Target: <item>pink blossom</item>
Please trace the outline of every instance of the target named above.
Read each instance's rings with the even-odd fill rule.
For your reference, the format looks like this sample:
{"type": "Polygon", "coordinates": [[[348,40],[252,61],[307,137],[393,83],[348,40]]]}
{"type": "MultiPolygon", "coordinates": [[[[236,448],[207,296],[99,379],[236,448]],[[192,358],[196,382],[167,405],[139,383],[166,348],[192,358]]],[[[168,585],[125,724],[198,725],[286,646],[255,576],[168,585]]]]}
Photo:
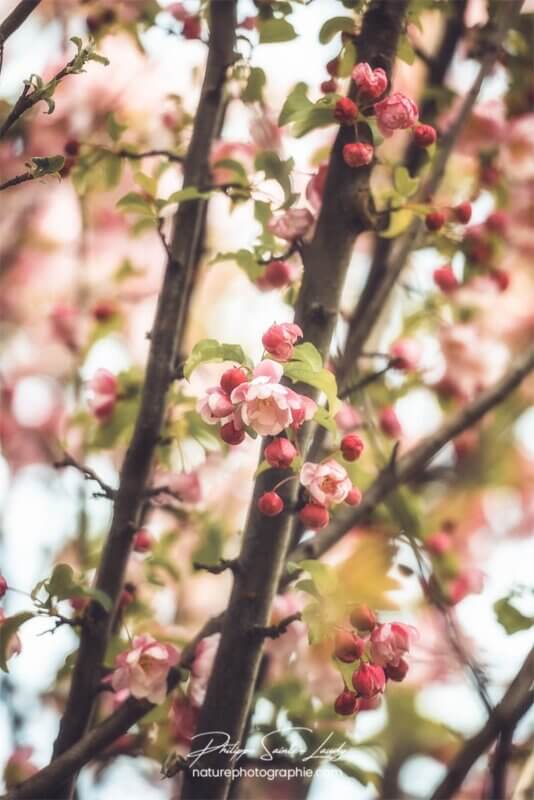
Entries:
{"type": "Polygon", "coordinates": [[[91,392],[91,396],[88,403],[91,411],[96,418],[101,420],[109,417],[112,413],[117,400],[118,392],[118,382],[117,377],[106,369],[100,368],[96,372],[88,383],[88,388],[91,392]]]}
{"type": "Polygon", "coordinates": [[[358,693],[364,698],[370,698],[384,691],[386,682],[384,670],[381,666],[372,664],[362,663],[358,670],[353,673],[352,680],[353,686],[358,693]]]}
{"type": "Polygon", "coordinates": [[[218,140],[213,146],[210,158],[210,163],[212,167],[212,175],[214,183],[218,185],[224,184],[236,179],[233,171],[225,166],[217,167],[217,163],[226,160],[234,160],[240,162],[247,173],[253,171],[253,162],[256,149],[252,144],[246,144],[239,142],[218,140]]]}
{"type": "Polygon", "coordinates": [[[278,126],[274,117],[267,111],[264,110],[252,119],[249,126],[250,132],[254,143],[260,150],[278,151],[281,145],[281,130],[278,126]]]}
{"type": "Polygon", "coordinates": [[[261,436],[269,435],[274,436],[290,426],[299,427],[304,421],[312,418],[316,410],[316,405],[314,401],[295,392],[279,383],[283,373],[282,365],[270,360],[263,360],[254,370],[252,380],[240,384],[231,394],[231,401],[238,406],[235,417],[237,427],[251,426],[261,436]]]}
{"type": "Polygon", "coordinates": [[[220,640],[220,634],[216,633],[208,637],[201,639],[196,646],[194,660],[191,669],[191,675],[188,690],[188,696],[192,704],[197,708],[201,707],[204,701],[207,689],[208,682],[210,677],[220,640]]]}
{"type": "Polygon", "coordinates": [[[396,341],[392,346],[390,350],[391,355],[395,360],[395,367],[402,370],[409,371],[417,370],[421,355],[421,346],[415,339],[409,338],[403,338],[396,341]]]}
{"type": "Polygon", "coordinates": [[[302,330],[298,325],[289,323],[273,324],[265,333],[262,338],[262,342],[267,352],[272,356],[280,361],[287,361],[292,357],[293,351],[293,346],[298,339],[302,338],[303,334],[302,330]]]}
{"type": "Polygon", "coordinates": [[[233,412],[233,405],[229,397],[218,385],[207,389],[206,395],[200,399],[197,405],[197,409],[203,420],[209,424],[216,424],[222,419],[229,417],[233,412]]]}
{"type": "Polygon", "coordinates": [[[174,740],[185,744],[189,744],[196,731],[199,713],[199,708],[193,705],[183,694],[174,698],[171,707],[169,714],[170,731],[174,740]]]}
{"type": "MultiPolygon", "coordinates": [[[[153,486],[166,486],[175,495],[179,496],[180,501],[186,503],[198,503],[202,497],[202,493],[200,481],[197,472],[192,472],[188,473],[184,472],[179,473],[167,472],[163,470],[157,470],[153,480],[153,486]]],[[[162,494],[162,502],[168,502],[168,497],[162,494]]],[[[153,501],[158,503],[158,497],[154,497],[153,501]]]]}
{"type": "Polygon", "coordinates": [[[159,642],[150,635],[145,634],[134,638],[131,649],[119,654],[116,659],[117,667],[112,676],[112,686],[115,691],[128,689],[134,697],[139,699],[144,698],[155,704],[159,704],[165,699],[167,686],[167,678],[170,668],[178,663],[179,654],[174,646],[159,642]]]}
{"type": "Polygon", "coordinates": [[[361,62],[355,66],[352,72],[352,78],[357,87],[359,92],[366,98],[370,100],[378,99],[386,90],[388,86],[388,79],[385,71],[381,68],[372,69],[370,65],[366,62],[361,62]]]}
{"type": "Polygon", "coordinates": [[[330,460],[317,464],[309,462],[304,463],[300,472],[300,481],[317,503],[327,507],[343,502],[352,488],[352,483],[344,467],[334,460],[330,460]]]}
{"type": "Polygon", "coordinates": [[[361,426],[363,421],[360,413],[353,407],[346,403],[343,403],[335,418],[336,423],[341,433],[348,433],[361,426]]]}
{"type": "Polygon", "coordinates": [[[481,594],[484,582],[484,575],[478,568],[467,568],[454,579],[449,586],[449,595],[451,603],[456,604],[460,602],[469,594],[481,594]]]}
{"type": "Polygon", "coordinates": [[[291,241],[305,237],[310,230],[314,222],[314,217],[308,209],[298,208],[300,209],[290,209],[284,213],[270,220],[267,226],[269,231],[279,238],[291,241]]]}
{"type": "Polygon", "coordinates": [[[398,665],[401,659],[409,650],[411,645],[415,642],[418,637],[416,629],[410,626],[399,623],[385,623],[375,627],[371,634],[370,641],[370,649],[373,662],[382,666],[386,666],[387,664],[398,665]]]}
{"type": "MultiPolygon", "coordinates": [[[[22,644],[19,635],[15,632],[9,639],[7,646],[6,654],[6,658],[9,659],[14,655],[19,655],[22,649],[22,644]]],[[[0,626],[5,622],[7,618],[4,610],[0,607],[0,626]]]]}
{"type": "Polygon", "coordinates": [[[499,159],[502,166],[511,180],[525,181],[534,178],[534,113],[531,112],[511,119],[506,122],[502,152],[499,159]]]}
{"type": "Polygon", "coordinates": [[[78,310],[73,307],[63,303],[59,303],[54,307],[49,316],[53,334],[67,347],[71,350],[76,350],[78,347],[78,332],[79,314],[78,310]]]}
{"type": "Polygon", "coordinates": [[[414,126],[418,118],[418,109],[415,103],[408,97],[400,93],[393,93],[374,106],[379,129],[385,137],[390,137],[396,129],[406,129],[414,126]]]}

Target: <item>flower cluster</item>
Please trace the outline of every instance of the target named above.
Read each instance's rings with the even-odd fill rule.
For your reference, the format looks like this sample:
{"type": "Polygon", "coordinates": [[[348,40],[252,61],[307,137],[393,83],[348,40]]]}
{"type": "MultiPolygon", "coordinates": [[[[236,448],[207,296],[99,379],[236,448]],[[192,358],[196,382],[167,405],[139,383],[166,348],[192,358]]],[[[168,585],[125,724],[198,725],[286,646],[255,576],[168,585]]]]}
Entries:
{"type": "Polygon", "coordinates": [[[334,706],[338,714],[347,716],[359,711],[376,708],[380,703],[380,696],[384,693],[388,680],[399,682],[404,679],[410,666],[405,658],[417,637],[416,628],[397,622],[380,624],[374,612],[366,606],[358,606],[350,615],[351,628],[339,628],[335,635],[334,657],[346,664],[354,664],[354,670],[351,677],[352,688],[345,687],[344,691],[336,698],[334,706]]]}
{"type": "Polygon", "coordinates": [[[165,698],[167,690],[167,679],[170,668],[177,664],[180,655],[174,646],[158,642],[152,635],[145,634],[134,638],[130,649],[119,654],[116,659],[116,668],[112,675],[111,682],[113,689],[117,692],[127,689],[133,697],[140,699],[145,698],[155,704],[162,703],[165,698]]]}

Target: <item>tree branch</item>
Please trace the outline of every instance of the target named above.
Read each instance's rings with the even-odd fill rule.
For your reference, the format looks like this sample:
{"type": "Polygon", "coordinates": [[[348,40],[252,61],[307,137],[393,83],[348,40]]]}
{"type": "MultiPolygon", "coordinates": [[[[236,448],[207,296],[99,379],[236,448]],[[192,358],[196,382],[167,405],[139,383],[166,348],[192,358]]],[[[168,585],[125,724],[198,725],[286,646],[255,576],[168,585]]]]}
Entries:
{"type": "Polygon", "coordinates": [[[103,496],[111,500],[115,498],[116,492],[117,491],[99,477],[94,470],[84,465],[80,464],[71,456],[66,452],[64,457],[61,461],[55,462],[53,466],[57,469],[68,467],[72,467],[76,469],[88,480],[95,481],[100,487],[102,491],[98,496],[103,496]]]}
{"type": "MultiPolygon", "coordinates": [[[[286,510],[274,519],[263,516],[257,508],[258,497],[274,483],[288,475],[288,470],[272,470],[259,476],[256,481],[239,560],[242,570],[235,577],[221,638],[205,701],[200,712],[198,731],[222,730],[236,743],[243,737],[260,663],[263,641],[249,634],[256,628],[266,628],[271,605],[290,544],[294,502],[298,488],[293,482],[282,489],[286,510]],[[223,705],[219,700],[223,696],[228,699],[223,705]]],[[[337,318],[341,292],[356,236],[371,226],[369,182],[371,168],[349,169],[343,160],[342,149],[354,134],[347,126],[341,126],[332,151],[321,210],[312,242],[302,247],[304,274],[294,319],[302,328],[305,340],[312,343],[326,358],[337,318]]],[[[364,17],[358,57],[376,67],[381,66],[390,74],[407,2],[403,0],[393,3],[388,0],[372,0],[364,17]]],[[[192,800],[209,797],[213,800],[226,799],[230,781],[227,777],[203,778],[185,774],[182,797],[192,800]]],[[[212,753],[203,760],[203,766],[217,769],[227,765],[228,753],[212,753]]],[[[371,141],[371,132],[366,124],[358,126],[360,140],[371,141]]],[[[300,448],[305,452],[308,435],[306,430],[300,438],[300,448]]],[[[297,387],[302,393],[310,391],[310,387],[297,387]]],[[[355,96],[353,83],[348,93],[355,96]]]]}
{"type": "Polygon", "coordinates": [[[528,655],[524,663],[500,702],[496,707],[481,730],[475,736],[468,740],[449,766],[447,774],[432,795],[431,800],[450,800],[461,786],[470,769],[503,731],[513,728],[534,702],[534,692],[532,688],[534,680],[534,647],[528,655]]]}
{"type": "MultiPolygon", "coordinates": [[[[96,579],[96,587],[111,598],[114,611],[108,614],[98,603],[91,603],[86,613],[87,623],[83,631],[66,707],[54,749],[54,759],[58,757],[82,737],[89,726],[98,685],[98,670],[103,660],[122,586],[133,535],[137,527],[147,482],[164,415],[167,392],[174,377],[173,369],[184,332],[189,293],[197,267],[207,201],[199,198],[179,206],[175,217],[171,246],[171,257],[168,261],[151,336],[151,343],[140,407],[133,435],[123,463],[110,531],[106,541],[96,579]]],[[[209,156],[225,105],[224,90],[227,69],[234,61],[235,1],[220,3],[212,0],[210,13],[211,33],[205,77],[190,143],[184,165],[184,187],[205,185],[210,177],[209,156]]],[[[54,785],[46,798],[69,796],[69,787],[54,785]]]]}
{"type": "Polygon", "coordinates": [[[0,192],[7,189],[35,179],[35,176],[29,172],[25,172],[18,175],[0,184],[0,192]]]}
{"type": "Polygon", "coordinates": [[[13,9],[0,25],[0,50],[3,51],[3,47],[8,38],[23,24],[28,17],[37,7],[42,0],[21,0],[17,6],[13,9]]]}

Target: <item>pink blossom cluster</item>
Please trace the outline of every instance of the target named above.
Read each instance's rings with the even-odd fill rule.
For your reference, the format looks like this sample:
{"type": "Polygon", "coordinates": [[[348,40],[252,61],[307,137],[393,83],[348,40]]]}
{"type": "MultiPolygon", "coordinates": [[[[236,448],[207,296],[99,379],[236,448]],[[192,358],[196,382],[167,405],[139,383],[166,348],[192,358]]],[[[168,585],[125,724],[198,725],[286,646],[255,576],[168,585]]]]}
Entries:
{"type": "Polygon", "coordinates": [[[399,622],[379,623],[374,612],[366,606],[359,606],[350,614],[351,629],[343,627],[336,632],[334,646],[334,655],[339,661],[355,665],[351,680],[353,689],[346,687],[335,700],[335,711],[342,715],[350,715],[356,712],[378,707],[388,681],[400,682],[404,679],[410,667],[405,657],[418,637],[416,629],[399,622]]]}
{"type": "Polygon", "coordinates": [[[164,701],[167,691],[167,679],[170,669],[178,663],[179,657],[179,652],[174,646],[159,642],[149,634],[143,634],[134,638],[131,647],[117,656],[116,661],[116,668],[112,675],[111,682],[113,689],[117,692],[128,690],[132,696],[139,699],[146,698],[152,703],[159,704],[164,701]]]}

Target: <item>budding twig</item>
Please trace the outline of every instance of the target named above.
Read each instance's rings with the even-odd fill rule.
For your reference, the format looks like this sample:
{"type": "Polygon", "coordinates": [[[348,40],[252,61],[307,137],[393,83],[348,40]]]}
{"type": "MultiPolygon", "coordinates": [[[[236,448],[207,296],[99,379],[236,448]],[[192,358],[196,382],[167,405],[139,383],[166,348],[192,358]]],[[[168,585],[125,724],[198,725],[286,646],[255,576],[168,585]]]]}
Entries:
{"type": "Polygon", "coordinates": [[[288,628],[293,622],[302,620],[302,616],[300,612],[296,612],[280,621],[279,623],[271,626],[254,626],[251,631],[251,635],[255,638],[263,639],[267,638],[276,639],[286,633],[288,628]]]}
{"type": "Polygon", "coordinates": [[[72,467],[78,470],[86,479],[95,481],[100,487],[102,491],[92,495],[95,497],[104,497],[113,501],[117,491],[100,478],[95,471],[88,467],[79,463],[71,456],[66,452],[64,457],[61,461],[55,462],[53,466],[57,469],[68,467],[72,467]]]}

